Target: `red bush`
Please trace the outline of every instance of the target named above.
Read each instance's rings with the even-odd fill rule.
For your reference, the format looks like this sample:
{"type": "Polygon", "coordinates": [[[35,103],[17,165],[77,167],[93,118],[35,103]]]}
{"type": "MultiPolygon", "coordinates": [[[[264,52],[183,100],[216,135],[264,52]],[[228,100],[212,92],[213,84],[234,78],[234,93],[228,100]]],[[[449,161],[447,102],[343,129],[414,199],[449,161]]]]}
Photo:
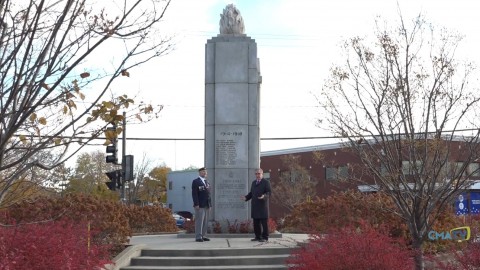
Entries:
{"type": "Polygon", "coordinates": [[[252,232],[252,225],[251,227],[252,221],[249,219],[241,222],[240,221],[239,232],[242,233],[247,233],[252,232]]]}
{"type": "Polygon", "coordinates": [[[461,270],[480,269],[480,242],[469,242],[462,250],[458,250],[453,249],[446,260],[442,257],[446,257],[444,253],[443,256],[429,258],[429,261],[433,263],[436,269],[447,270],[461,270]]]}
{"type": "Polygon", "coordinates": [[[95,234],[88,231],[87,223],[83,222],[74,222],[66,220],[51,222],[23,225],[17,225],[9,227],[0,227],[0,268],[9,270],[24,269],[52,270],[59,269],[94,269],[109,262],[109,250],[110,246],[98,244],[91,240],[95,234]]]}
{"type": "Polygon", "coordinates": [[[173,217],[170,209],[159,206],[145,206],[129,205],[131,206],[124,205],[122,207],[124,215],[127,217],[129,226],[134,233],[142,233],[165,232],[174,232],[178,231],[175,220],[173,217]]]}
{"type": "Polygon", "coordinates": [[[190,220],[186,220],[183,226],[183,227],[186,231],[188,233],[194,233],[195,231],[195,223],[194,221],[189,219],[190,220]]]}
{"type": "Polygon", "coordinates": [[[358,270],[369,269],[367,270],[394,269],[398,270],[405,269],[413,269],[413,262],[410,252],[405,249],[391,238],[377,231],[365,222],[362,222],[359,228],[350,226],[343,228],[334,230],[324,236],[315,234],[308,244],[293,253],[291,257],[287,262],[292,270],[331,270],[354,269],[358,270]]]}
{"type": "Polygon", "coordinates": [[[235,220],[232,224],[227,218],[226,222],[227,220],[227,224],[228,232],[231,233],[237,233],[239,226],[239,224],[237,220],[235,220]]]}
{"type": "Polygon", "coordinates": [[[79,194],[70,194],[62,198],[39,197],[32,201],[23,201],[9,207],[6,211],[5,215],[0,216],[0,221],[8,225],[9,221],[3,220],[5,216],[12,220],[17,224],[35,223],[42,222],[46,220],[57,220],[61,218],[65,218],[80,223],[90,222],[92,228],[100,233],[95,236],[96,240],[106,244],[113,244],[115,252],[121,250],[128,241],[128,237],[131,236],[131,229],[122,204],[108,200],[101,199],[97,197],[79,194]]]}
{"type": "Polygon", "coordinates": [[[269,233],[274,233],[277,229],[277,225],[274,219],[272,218],[268,218],[268,227],[269,233]]]}
{"type": "Polygon", "coordinates": [[[339,228],[347,226],[358,226],[360,220],[365,220],[373,226],[387,226],[390,236],[408,238],[408,233],[407,227],[398,215],[394,215],[395,206],[391,198],[385,194],[380,192],[375,194],[364,194],[360,192],[351,190],[334,194],[324,199],[319,199],[297,205],[291,213],[285,218],[284,227],[288,230],[292,230],[296,232],[313,233],[324,233],[333,227],[339,228]]]}

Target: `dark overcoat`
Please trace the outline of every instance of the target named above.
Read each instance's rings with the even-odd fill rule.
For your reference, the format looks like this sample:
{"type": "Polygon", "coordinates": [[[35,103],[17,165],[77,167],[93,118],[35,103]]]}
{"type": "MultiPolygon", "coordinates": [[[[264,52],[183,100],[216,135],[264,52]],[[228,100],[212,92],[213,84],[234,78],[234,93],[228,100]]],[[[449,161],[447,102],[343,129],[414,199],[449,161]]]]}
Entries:
{"type": "Polygon", "coordinates": [[[245,197],[246,201],[251,200],[251,217],[254,219],[264,219],[270,217],[268,212],[269,208],[269,197],[271,193],[271,189],[270,182],[267,180],[262,178],[259,184],[257,184],[255,179],[252,183],[250,191],[245,197]],[[264,199],[258,199],[258,197],[262,197],[260,196],[265,195],[264,199]]]}
{"type": "Polygon", "coordinates": [[[201,208],[209,208],[211,207],[210,186],[210,185],[206,179],[205,180],[205,185],[200,178],[197,178],[192,181],[192,191],[193,207],[198,206],[201,208]]]}

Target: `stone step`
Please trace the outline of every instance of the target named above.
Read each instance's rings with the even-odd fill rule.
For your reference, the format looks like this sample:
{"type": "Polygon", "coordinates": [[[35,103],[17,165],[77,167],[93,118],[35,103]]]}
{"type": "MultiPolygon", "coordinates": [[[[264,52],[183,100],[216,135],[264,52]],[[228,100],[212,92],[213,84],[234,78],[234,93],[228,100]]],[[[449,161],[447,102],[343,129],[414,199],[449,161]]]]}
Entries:
{"type": "Polygon", "coordinates": [[[260,265],[279,264],[283,264],[290,255],[267,255],[245,256],[215,256],[209,257],[205,256],[199,257],[150,257],[144,256],[132,258],[130,265],[135,266],[139,265],[146,266],[198,266],[207,265],[211,266],[234,265],[260,265]]]}
{"type": "Polygon", "coordinates": [[[189,266],[191,267],[185,266],[181,267],[175,266],[129,266],[120,268],[123,270],[180,270],[238,270],[257,270],[255,269],[262,270],[285,270],[289,268],[285,265],[248,265],[250,266],[242,265],[229,265],[225,266],[189,266]]]}
{"type": "Polygon", "coordinates": [[[120,268],[122,270],[165,270],[170,269],[183,270],[201,270],[210,269],[214,270],[239,269],[245,269],[252,270],[256,269],[267,270],[283,270],[288,269],[285,262],[290,255],[292,248],[282,247],[265,248],[212,249],[199,249],[195,250],[191,249],[181,250],[149,249],[143,249],[138,257],[131,258],[130,265],[120,268]]]}
{"type": "Polygon", "coordinates": [[[273,255],[290,254],[292,249],[288,247],[273,247],[269,248],[241,248],[219,249],[184,249],[182,250],[178,249],[174,250],[152,249],[143,249],[140,256],[148,256],[153,257],[157,256],[176,257],[211,256],[237,256],[260,255],[273,255]]]}

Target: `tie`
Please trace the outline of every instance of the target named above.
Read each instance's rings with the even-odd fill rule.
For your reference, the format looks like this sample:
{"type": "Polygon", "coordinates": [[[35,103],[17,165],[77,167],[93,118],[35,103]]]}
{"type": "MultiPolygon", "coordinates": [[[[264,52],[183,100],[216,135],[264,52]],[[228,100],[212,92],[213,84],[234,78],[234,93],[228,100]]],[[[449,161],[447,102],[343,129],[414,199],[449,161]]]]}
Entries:
{"type": "Polygon", "coordinates": [[[260,181],[261,180],[257,180],[256,183],[256,185],[259,185],[260,181]]]}

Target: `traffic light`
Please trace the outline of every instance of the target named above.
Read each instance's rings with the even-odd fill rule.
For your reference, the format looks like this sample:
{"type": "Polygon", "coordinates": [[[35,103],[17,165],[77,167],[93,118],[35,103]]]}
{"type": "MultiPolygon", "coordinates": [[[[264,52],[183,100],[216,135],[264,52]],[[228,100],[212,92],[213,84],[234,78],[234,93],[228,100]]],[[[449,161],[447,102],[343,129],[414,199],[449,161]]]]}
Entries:
{"type": "Polygon", "coordinates": [[[125,181],[131,181],[134,179],[133,174],[133,170],[134,162],[133,160],[134,156],[132,155],[125,155],[124,157],[123,155],[123,159],[122,163],[124,172],[123,176],[125,181]]]}
{"type": "Polygon", "coordinates": [[[107,177],[111,180],[110,181],[105,183],[110,190],[115,191],[117,187],[118,188],[120,188],[122,186],[121,177],[121,170],[114,170],[116,171],[111,171],[106,173],[107,177]]]}
{"type": "Polygon", "coordinates": [[[118,150],[117,147],[118,140],[117,133],[117,128],[115,123],[112,123],[112,127],[107,127],[105,133],[107,139],[110,143],[110,145],[107,145],[106,150],[107,156],[106,157],[106,163],[110,163],[117,164],[118,160],[117,155],[118,150]],[[112,154],[110,155],[107,154],[112,154]]]}

